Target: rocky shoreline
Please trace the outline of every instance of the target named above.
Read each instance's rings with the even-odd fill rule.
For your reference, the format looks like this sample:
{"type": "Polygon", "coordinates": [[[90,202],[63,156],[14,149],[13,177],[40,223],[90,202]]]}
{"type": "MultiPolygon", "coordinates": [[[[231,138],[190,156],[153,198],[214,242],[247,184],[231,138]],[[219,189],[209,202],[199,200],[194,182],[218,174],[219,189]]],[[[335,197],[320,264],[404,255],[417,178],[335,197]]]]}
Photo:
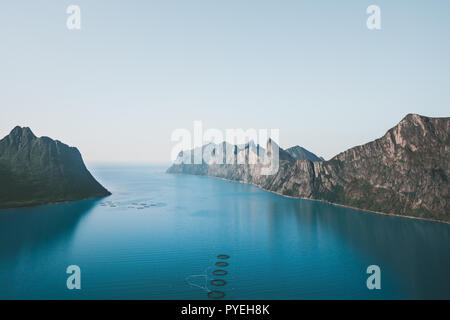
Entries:
{"type": "MultiPolygon", "coordinates": [[[[449,136],[450,118],[431,118],[409,113],[398,125],[391,129],[382,137],[366,144],[352,148],[327,161],[312,161],[308,159],[293,159],[280,148],[282,155],[278,172],[272,176],[263,176],[259,174],[261,166],[248,164],[190,164],[176,163],[167,170],[168,173],[179,173],[204,175],[253,184],[259,188],[285,196],[315,200],[371,212],[406,217],[446,222],[450,222],[449,197],[449,186],[450,140],[449,136]]],[[[249,158],[250,148],[241,148],[242,152],[248,152],[244,157],[249,158]]]]}

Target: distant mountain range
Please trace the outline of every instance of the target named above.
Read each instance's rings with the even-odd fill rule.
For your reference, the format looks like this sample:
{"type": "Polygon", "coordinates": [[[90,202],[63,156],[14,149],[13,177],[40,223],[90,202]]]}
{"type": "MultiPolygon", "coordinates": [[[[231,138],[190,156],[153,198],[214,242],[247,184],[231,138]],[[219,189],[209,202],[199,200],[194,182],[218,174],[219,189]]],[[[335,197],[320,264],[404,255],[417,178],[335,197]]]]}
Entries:
{"type": "MultiPolygon", "coordinates": [[[[261,164],[209,164],[185,164],[176,161],[166,172],[205,175],[254,184],[260,188],[288,196],[318,200],[376,212],[446,221],[450,221],[449,195],[450,155],[450,141],[449,134],[450,118],[432,118],[413,114],[409,114],[381,138],[363,145],[352,148],[339,154],[328,161],[324,161],[308,151],[298,146],[286,150],[280,149],[279,171],[274,175],[266,176],[260,174],[261,164]]],[[[234,157],[251,157],[253,147],[236,149],[234,157]]]]}
{"type": "Polygon", "coordinates": [[[36,137],[29,128],[15,127],[8,136],[0,140],[0,208],[10,208],[78,200],[89,198],[99,198],[112,194],[96,181],[85,166],[80,153],[77,149],[46,137],[36,137]]]}

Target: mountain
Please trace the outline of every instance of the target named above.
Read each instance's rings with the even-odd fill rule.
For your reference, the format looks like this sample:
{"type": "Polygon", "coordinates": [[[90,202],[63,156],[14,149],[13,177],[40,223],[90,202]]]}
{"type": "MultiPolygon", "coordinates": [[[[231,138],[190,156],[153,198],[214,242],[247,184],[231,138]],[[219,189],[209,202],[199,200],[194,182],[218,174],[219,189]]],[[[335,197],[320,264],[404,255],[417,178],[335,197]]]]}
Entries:
{"type": "Polygon", "coordinates": [[[314,162],[308,159],[296,160],[280,160],[279,170],[273,175],[264,176],[260,174],[260,164],[245,165],[204,165],[174,164],[167,172],[174,173],[201,174],[254,184],[263,189],[289,196],[323,201],[376,212],[446,221],[450,221],[449,195],[450,155],[450,141],[449,134],[450,118],[432,118],[413,114],[409,114],[381,138],[363,145],[352,148],[339,154],[328,161],[314,162]],[[203,166],[202,170],[196,170],[196,166],[203,166]]]}
{"type": "Polygon", "coordinates": [[[79,200],[89,198],[99,198],[112,194],[96,181],[84,165],[80,152],[76,148],[67,146],[59,141],[55,141],[47,137],[36,137],[29,128],[15,127],[8,136],[0,140],[0,208],[10,208],[79,200]]]}
{"type": "Polygon", "coordinates": [[[450,221],[449,195],[450,155],[450,118],[434,118],[426,117],[415,114],[409,114],[398,124],[387,132],[384,136],[370,143],[352,148],[336,156],[315,169],[314,196],[328,201],[374,211],[425,218],[450,221]]]}
{"type": "Polygon", "coordinates": [[[269,139],[266,149],[259,145],[255,145],[253,141],[242,145],[232,145],[226,142],[219,144],[210,143],[201,147],[186,151],[180,152],[174,163],[167,171],[167,173],[182,173],[198,175],[206,175],[220,177],[225,179],[234,180],[252,183],[251,180],[260,176],[265,177],[262,174],[264,168],[269,168],[271,163],[268,155],[272,153],[272,149],[276,148],[280,166],[293,165],[296,160],[287,152],[281,148],[273,141],[269,139]],[[199,151],[203,156],[200,162],[195,161],[195,156],[199,151]]]}
{"type": "Polygon", "coordinates": [[[297,145],[293,147],[286,149],[286,153],[287,151],[294,159],[298,160],[307,159],[311,161],[316,162],[324,161],[325,160],[321,157],[316,156],[315,154],[297,145]]]}

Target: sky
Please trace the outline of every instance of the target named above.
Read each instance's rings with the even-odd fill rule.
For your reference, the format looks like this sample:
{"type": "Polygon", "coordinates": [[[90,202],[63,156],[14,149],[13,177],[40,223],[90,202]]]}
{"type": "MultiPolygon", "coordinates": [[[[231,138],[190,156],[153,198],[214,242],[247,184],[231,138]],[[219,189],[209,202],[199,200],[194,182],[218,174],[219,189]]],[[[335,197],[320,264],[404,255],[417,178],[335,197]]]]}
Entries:
{"type": "Polygon", "coordinates": [[[279,129],[281,148],[299,145],[327,159],[353,146],[363,144],[381,136],[409,113],[438,117],[450,116],[450,1],[362,0],[294,0],[163,0],[155,1],[73,0],[15,1],[4,2],[0,11],[0,137],[5,136],[17,125],[30,127],[36,135],[51,137],[78,148],[88,163],[107,162],[166,163],[170,161],[171,152],[176,142],[170,141],[173,130],[184,128],[193,131],[195,120],[202,121],[203,127],[223,130],[233,128],[279,129]],[[81,30],[69,30],[66,25],[68,5],[78,5],[81,10],[81,30]],[[366,8],[374,4],[381,8],[381,30],[368,30],[366,8]]]}

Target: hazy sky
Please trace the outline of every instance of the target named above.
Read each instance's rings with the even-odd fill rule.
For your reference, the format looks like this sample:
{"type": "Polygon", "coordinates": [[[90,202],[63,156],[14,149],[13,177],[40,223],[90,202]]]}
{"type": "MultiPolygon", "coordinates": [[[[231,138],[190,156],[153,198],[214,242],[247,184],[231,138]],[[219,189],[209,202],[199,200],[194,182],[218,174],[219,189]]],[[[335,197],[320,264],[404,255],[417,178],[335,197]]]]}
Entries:
{"type": "Polygon", "coordinates": [[[280,146],[287,147],[298,144],[327,159],[348,148],[380,137],[408,113],[418,113],[430,116],[450,116],[450,1],[353,0],[349,1],[291,0],[193,0],[125,1],[79,0],[29,1],[15,0],[2,3],[0,14],[0,137],[6,136],[15,125],[28,126],[39,136],[46,135],[79,148],[86,162],[106,161],[169,162],[172,147],[171,134],[177,128],[193,129],[193,120],[202,120],[205,128],[280,128],[280,146]],[[366,7],[375,3],[381,7],[382,30],[372,32],[366,28],[366,7]],[[66,9],[71,3],[81,7],[81,31],[69,31],[66,26],[66,9]]]}

